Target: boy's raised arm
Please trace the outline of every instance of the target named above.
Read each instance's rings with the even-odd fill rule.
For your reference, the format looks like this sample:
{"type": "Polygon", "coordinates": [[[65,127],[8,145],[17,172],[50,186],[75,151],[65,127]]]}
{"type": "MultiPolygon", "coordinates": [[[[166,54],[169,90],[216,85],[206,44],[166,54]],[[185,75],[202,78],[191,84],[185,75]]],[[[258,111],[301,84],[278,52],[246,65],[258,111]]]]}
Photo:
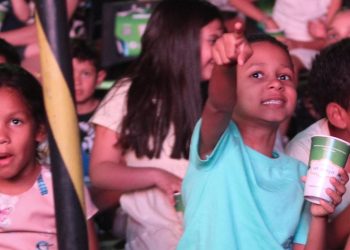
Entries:
{"type": "Polygon", "coordinates": [[[236,65],[237,63],[241,65],[245,63],[251,55],[252,51],[243,34],[242,23],[237,23],[234,32],[225,34],[217,40],[212,52],[215,64],[209,86],[208,100],[206,102],[202,116],[202,122],[199,151],[201,158],[205,158],[205,156],[211,153],[223,132],[226,128],[231,118],[236,98],[236,65]]]}

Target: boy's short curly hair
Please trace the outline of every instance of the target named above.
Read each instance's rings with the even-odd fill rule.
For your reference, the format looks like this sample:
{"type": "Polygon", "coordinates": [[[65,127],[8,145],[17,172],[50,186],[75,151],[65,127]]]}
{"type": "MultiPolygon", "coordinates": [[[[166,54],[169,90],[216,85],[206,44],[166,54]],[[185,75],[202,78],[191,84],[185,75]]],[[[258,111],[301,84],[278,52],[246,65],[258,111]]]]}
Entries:
{"type": "Polygon", "coordinates": [[[344,39],[327,47],[321,51],[319,55],[316,56],[312,64],[312,67],[309,74],[309,78],[307,90],[310,96],[315,109],[321,117],[326,117],[326,108],[329,103],[334,102],[338,104],[345,109],[349,109],[350,99],[350,39],[344,39]]]}
{"type": "Polygon", "coordinates": [[[255,33],[247,36],[247,40],[250,44],[258,42],[268,42],[282,49],[288,56],[291,64],[293,65],[291,57],[287,46],[283,43],[278,40],[274,37],[270,35],[263,33],[255,33]]]}
{"type": "Polygon", "coordinates": [[[72,58],[76,58],[80,61],[88,61],[92,62],[97,71],[101,69],[100,56],[100,52],[96,45],[92,42],[85,39],[75,38],[70,41],[71,50],[72,58]]]}

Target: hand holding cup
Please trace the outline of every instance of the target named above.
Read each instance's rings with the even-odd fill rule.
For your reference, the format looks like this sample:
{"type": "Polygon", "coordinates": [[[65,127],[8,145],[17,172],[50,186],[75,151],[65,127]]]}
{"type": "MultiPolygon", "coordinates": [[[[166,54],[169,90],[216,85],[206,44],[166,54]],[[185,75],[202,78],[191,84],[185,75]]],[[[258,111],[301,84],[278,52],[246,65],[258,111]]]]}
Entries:
{"type": "Polygon", "coordinates": [[[344,168],[350,152],[350,144],[347,142],[335,137],[327,136],[314,136],[312,139],[312,143],[309,162],[309,168],[306,179],[304,195],[306,200],[316,204],[325,203],[323,201],[333,205],[337,205],[341,202],[341,198],[345,191],[345,185],[349,178],[344,168]]]}

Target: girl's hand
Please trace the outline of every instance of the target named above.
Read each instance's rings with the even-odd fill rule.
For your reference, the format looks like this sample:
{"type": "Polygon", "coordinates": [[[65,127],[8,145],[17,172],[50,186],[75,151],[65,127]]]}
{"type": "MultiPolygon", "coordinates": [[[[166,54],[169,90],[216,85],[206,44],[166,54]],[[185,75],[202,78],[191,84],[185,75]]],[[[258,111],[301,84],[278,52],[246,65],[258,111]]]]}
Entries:
{"type": "Polygon", "coordinates": [[[291,39],[287,38],[285,38],[279,41],[283,42],[286,46],[287,46],[289,50],[299,48],[301,47],[299,42],[296,40],[291,39]]]}
{"type": "Polygon", "coordinates": [[[319,39],[325,39],[327,36],[327,27],[326,23],[325,18],[317,18],[319,19],[310,20],[308,23],[308,31],[310,35],[314,38],[319,39]]]}
{"type": "Polygon", "coordinates": [[[249,44],[246,40],[243,33],[243,23],[237,22],[234,27],[234,31],[231,33],[226,33],[218,39],[213,47],[213,56],[214,60],[217,65],[223,65],[232,63],[236,61],[239,65],[243,65],[249,58],[252,54],[252,50],[249,44]]]}
{"type": "Polygon", "coordinates": [[[272,17],[268,16],[264,18],[261,22],[264,26],[265,31],[271,30],[275,30],[279,29],[279,26],[278,25],[272,17]]]}
{"type": "Polygon", "coordinates": [[[330,177],[330,181],[333,186],[334,186],[335,190],[329,189],[329,187],[326,191],[327,195],[332,199],[332,202],[330,203],[323,200],[320,200],[320,204],[312,204],[311,207],[311,214],[314,216],[319,217],[326,216],[334,212],[336,206],[340,204],[342,200],[342,197],[346,190],[345,184],[349,181],[349,179],[348,175],[344,169],[340,168],[338,174],[339,178],[330,177]]]}
{"type": "Polygon", "coordinates": [[[171,204],[171,205],[175,205],[174,193],[177,192],[181,191],[181,189],[182,179],[169,172],[165,171],[166,170],[156,169],[158,170],[155,175],[155,184],[161,191],[165,193],[165,194],[168,198],[171,204]]]}

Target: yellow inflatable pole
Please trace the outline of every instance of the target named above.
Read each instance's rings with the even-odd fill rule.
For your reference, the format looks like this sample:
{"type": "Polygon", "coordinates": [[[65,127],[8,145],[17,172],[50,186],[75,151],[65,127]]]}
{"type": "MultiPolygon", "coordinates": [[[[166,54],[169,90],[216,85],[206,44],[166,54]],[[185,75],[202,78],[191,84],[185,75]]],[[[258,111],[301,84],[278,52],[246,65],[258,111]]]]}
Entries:
{"type": "Polygon", "coordinates": [[[36,20],[40,50],[40,57],[45,106],[49,123],[49,143],[53,177],[55,206],[56,212],[56,221],[58,237],[58,245],[60,250],[83,250],[88,249],[87,233],[85,219],[85,214],[82,167],[77,117],[74,102],[72,70],[69,48],[68,25],[66,11],[66,4],[65,0],[36,0],[36,5],[37,9],[36,20]]]}

